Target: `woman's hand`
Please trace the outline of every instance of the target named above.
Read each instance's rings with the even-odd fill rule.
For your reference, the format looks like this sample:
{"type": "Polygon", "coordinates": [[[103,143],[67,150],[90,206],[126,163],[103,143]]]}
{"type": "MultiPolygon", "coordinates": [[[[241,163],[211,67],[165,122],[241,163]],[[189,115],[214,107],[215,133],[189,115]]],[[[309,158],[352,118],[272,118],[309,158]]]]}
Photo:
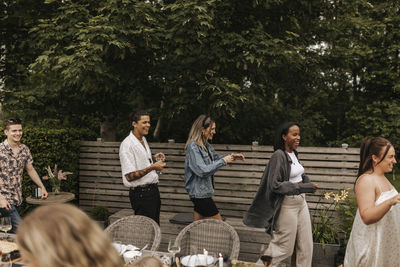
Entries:
{"type": "Polygon", "coordinates": [[[318,188],[318,185],[313,183],[313,188],[314,192],[313,190],[314,194],[318,188]]]}
{"type": "Polygon", "coordinates": [[[400,203],[400,194],[397,194],[397,195],[390,199],[390,203],[392,206],[397,204],[400,203]]]}
{"type": "Polygon", "coordinates": [[[226,163],[227,164],[228,164],[234,161],[234,157],[231,153],[231,155],[228,155],[223,158],[226,163]]]}
{"type": "Polygon", "coordinates": [[[234,160],[240,160],[244,161],[245,160],[245,156],[244,155],[240,153],[235,153],[237,154],[232,154],[234,160]]]}

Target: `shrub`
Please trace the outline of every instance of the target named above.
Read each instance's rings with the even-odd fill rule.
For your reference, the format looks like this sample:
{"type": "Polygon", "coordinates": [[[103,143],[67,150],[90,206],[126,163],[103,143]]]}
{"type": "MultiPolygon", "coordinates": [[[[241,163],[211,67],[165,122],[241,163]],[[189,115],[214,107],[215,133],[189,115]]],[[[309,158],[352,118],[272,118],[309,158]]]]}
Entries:
{"type": "Polygon", "coordinates": [[[90,216],[95,220],[102,221],[106,221],[110,215],[110,212],[109,212],[107,207],[105,206],[94,206],[96,207],[92,207],[90,211],[90,216]]]}
{"type": "MultiPolygon", "coordinates": [[[[54,166],[56,163],[60,169],[70,171],[74,174],[69,175],[67,179],[61,184],[61,190],[74,193],[77,201],[78,197],[79,162],[80,140],[95,140],[96,134],[83,128],[61,128],[51,124],[47,126],[23,126],[23,136],[21,142],[29,147],[33,158],[33,165],[41,178],[47,174],[46,167],[49,165],[54,166]]],[[[34,182],[30,179],[25,170],[22,188],[24,198],[30,196],[35,186],[34,182]]],[[[20,210],[21,216],[30,210],[31,206],[23,201],[20,210]]],[[[51,187],[47,180],[43,182],[49,192],[51,187]]],[[[1,131],[0,136],[2,142],[5,138],[5,134],[1,131]]]]}

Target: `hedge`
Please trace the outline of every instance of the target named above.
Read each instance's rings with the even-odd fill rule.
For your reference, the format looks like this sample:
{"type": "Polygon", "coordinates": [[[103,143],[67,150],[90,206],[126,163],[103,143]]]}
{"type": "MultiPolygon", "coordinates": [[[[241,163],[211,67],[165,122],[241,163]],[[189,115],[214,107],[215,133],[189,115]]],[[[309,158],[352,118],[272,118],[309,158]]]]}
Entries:
{"type": "MultiPolygon", "coordinates": [[[[79,193],[79,158],[80,140],[95,140],[95,134],[85,129],[63,128],[28,126],[23,126],[23,136],[21,142],[29,147],[33,158],[33,165],[40,177],[47,175],[46,168],[48,166],[54,167],[54,164],[57,164],[59,169],[72,172],[74,174],[69,175],[67,179],[61,182],[61,191],[65,191],[74,193],[76,197],[75,203],[78,201],[79,193]]],[[[32,195],[32,191],[36,186],[27,174],[25,169],[22,188],[24,201],[20,209],[20,214],[24,215],[33,207],[25,202],[25,198],[32,195]]],[[[50,193],[51,187],[48,181],[42,181],[50,193]]],[[[1,140],[4,141],[6,137],[3,130],[0,135],[1,140]]]]}

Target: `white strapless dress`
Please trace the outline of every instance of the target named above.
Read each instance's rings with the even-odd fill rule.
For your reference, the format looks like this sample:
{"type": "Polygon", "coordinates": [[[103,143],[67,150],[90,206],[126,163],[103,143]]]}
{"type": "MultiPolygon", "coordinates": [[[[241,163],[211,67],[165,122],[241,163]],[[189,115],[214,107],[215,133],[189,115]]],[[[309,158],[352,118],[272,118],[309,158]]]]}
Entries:
{"type": "MultiPolygon", "coordinates": [[[[359,210],[357,210],[350,237],[347,245],[344,263],[344,267],[389,267],[400,266],[400,204],[391,207],[381,220],[373,224],[367,225],[362,221],[359,210]]],[[[384,201],[393,197],[399,193],[394,188],[389,191],[382,192],[379,198],[376,200],[375,205],[379,205],[384,201]]]]}

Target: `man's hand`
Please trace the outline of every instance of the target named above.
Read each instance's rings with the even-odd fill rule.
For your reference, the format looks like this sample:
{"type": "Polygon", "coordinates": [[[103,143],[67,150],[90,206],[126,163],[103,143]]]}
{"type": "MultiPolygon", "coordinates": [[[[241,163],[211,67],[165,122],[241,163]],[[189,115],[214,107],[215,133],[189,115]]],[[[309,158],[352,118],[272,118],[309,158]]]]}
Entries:
{"type": "Polygon", "coordinates": [[[47,199],[48,195],[48,193],[45,187],[43,187],[45,186],[41,187],[41,198],[42,200],[47,199]]]}
{"type": "Polygon", "coordinates": [[[0,208],[5,208],[3,209],[10,210],[11,208],[11,206],[9,202],[2,196],[0,196],[0,208]]]}
{"type": "Polygon", "coordinates": [[[161,171],[166,165],[166,163],[162,161],[158,161],[156,162],[152,165],[152,169],[156,170],[157,171],[161,171]]]}

